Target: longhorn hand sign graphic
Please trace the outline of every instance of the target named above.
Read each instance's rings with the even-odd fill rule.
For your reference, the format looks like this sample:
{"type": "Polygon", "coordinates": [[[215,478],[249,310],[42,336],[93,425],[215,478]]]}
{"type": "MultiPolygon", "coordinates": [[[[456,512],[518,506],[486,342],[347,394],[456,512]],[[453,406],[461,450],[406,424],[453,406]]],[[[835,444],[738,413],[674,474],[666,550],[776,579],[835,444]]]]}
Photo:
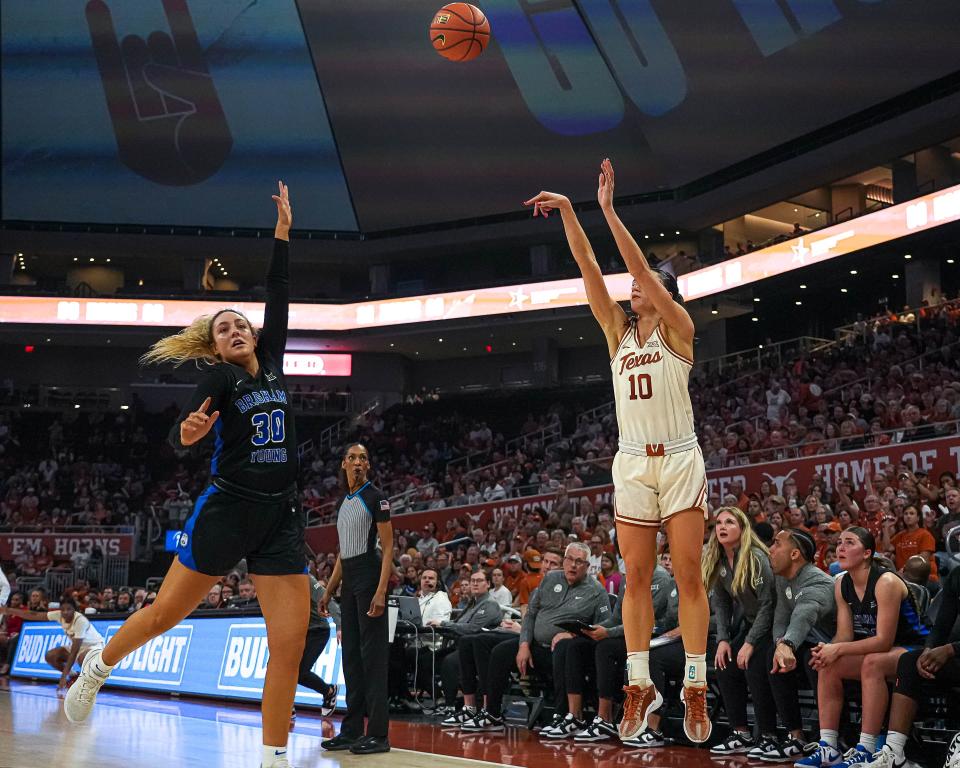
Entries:
{"type": "Polygon", "coordinates": [[[86,16],[95,55],[116,137],[121,162],[136,173],[159,184],[177,186],[197,184],[217,172],[229,155],[233,140],[185,0],[161,0],[172,34],[155,30],[146,39],[130,34],[118,42],[110,11],[104,0],[90,0],[86,7],[86,16]]]}

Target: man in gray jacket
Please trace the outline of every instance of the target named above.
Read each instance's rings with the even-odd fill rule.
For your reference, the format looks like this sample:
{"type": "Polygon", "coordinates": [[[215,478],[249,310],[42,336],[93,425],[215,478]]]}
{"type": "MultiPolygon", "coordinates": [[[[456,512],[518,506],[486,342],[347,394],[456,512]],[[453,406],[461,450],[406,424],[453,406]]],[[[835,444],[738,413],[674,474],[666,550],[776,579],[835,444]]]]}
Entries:
{"type": "MultiPolygon", "coordinates": [[[[554,687],[565,690],[567,695],[567,715],[558,714],[550,725],[539,732],[542,737],[557,739],[572,736],[577,743],[595,742],[618,738],[617,726],[613,721],[614,702],[621,698],[627,654],[623,627],[622,608],[625,578],[621,583],[616,604],[609,618],[590,630],[585,630],[582,636],[558,643],[554,653],[554,687]],[[598,695],[597,715],[591,724],[581,723],[583,681],[588,675],[595,678],[598,695]]],[[[654,609],[654,634],[659,635],[677,626],[677,593],[674,580],[666,569],[657,564],[653,574],[651,587],[654,609]]]]}
{"type": "MultiPolygon", "coordinates": [[[[482,569],[473,573],[470,578],[471,597],[455,621],[428,621],[428,626],[436,627],[442,634],[455,636],[458,641],[456,645],[445,645],[437,653],[434,660],[440,660],[440,672],[441,686],[446,704],[451,707],[455,701],[460,679],[460,666],[459,641],[467,636],[498,627],[501,620],[500,606],[489,591],[492,584],[489,573],[482,569]]],[[[428,657],[424,657],[422,663],[429,661],[428,657]]]]}
{"type": "Polygon", "coordinates": [[[770,562],[774,573],[777,598],[772,629],[773,644],[768,648],[767,663],[771,673],[768,678],[779,716],[789,734],[784,742],[761,743],[749,756],[768,762],[792,762],[802,756],[804,740],[798,694],[802,682],[817,691],[817,673],[809,665],[811,649],[820,641],[829,642],[835,632],[836,610],[833,579],[813,564],[816,552],[815,540],[805,530],[789,528],[778,532],[770,549],[770,562]]]}
{"type": "MultiPolygon", "coordinates": [[[[465,732],[503,731],[504,727],[502,716],[502,699],[508,688],[511,673],[517,669],[523,677],[531,668],[549,676],[552,666],[552,651],[559,641],[572,637],[571,633],[558,626],[558,622],[581,622],[588,625],[600,624],[610,616],[609,596],[598,580],[587,576],[590,553],[589,547],[581,542],[575,542],[566,547],[562,570],[548,573],[533,594],[518,637],[509,638],[498,644],[491,651],[487,665],[487,706],[460,727],[465,732]]],[[[484,660],[478,659],[478,664],[484,664],[484,660]]]]}

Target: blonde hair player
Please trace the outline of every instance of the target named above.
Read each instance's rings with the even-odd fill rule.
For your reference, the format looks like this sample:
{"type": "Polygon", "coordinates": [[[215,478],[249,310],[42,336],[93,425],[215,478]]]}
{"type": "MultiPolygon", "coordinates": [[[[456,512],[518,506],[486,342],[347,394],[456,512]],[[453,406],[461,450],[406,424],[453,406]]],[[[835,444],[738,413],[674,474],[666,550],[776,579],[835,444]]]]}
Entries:
{"type": "Polygon", "coordinates": [[[685,708],[684,729],[688,739],[699,744],[710,738],[711,725],[706,706],[706,654],[709,608],[700,570],[707,493],[704,461],[695,434],[687,381],[692,364],[694,324],[684,307],[673,276],[650,268],[641,250],[613,209],[614,171],[609,159],[602,161],[597,199],[633,281],[629,317],[609,294],[591,246],[566,196],[544,191],[525,203],[534,207],[534,215],[560,211],[568,244],[582,274],[591,311],[603,330],[610,355],[619,431],[619,449],[613,462],[617,539],[627,570],[623,615],[627,652],[628,682],[619,732],[621,739],[635,739],[647,729],[647,719],[663,702],[649,675],[649,650],[654,622],[651,585],[656,560],[657,533],[662,525],[666,530],[679,597],[679,622],[686,654],[683,696],[685,708]]]}
{"type": "Polygon", "coordinates": [[[87,653],[79,677],[64,700],[64,711],[70,722],[84,722],[92,712],[97,693],[115,666],[126,656],[182,621],[239,560],[245,558],[262,606],[270,655],[262,694],[262,768],[289,768],[286,752],[289,723],[310,612],[310,589],[305,565],[304,521],[295,484],[299,472],[296,436],[282,369],[288,324],[289,282],[289,233],[293,218],[287,187],[281,181],[275,200],[277,213],[273,254],[266,278],[266,300],[263,329],[258,335],[245,315],[230,308],[199,318],[178,334],[159,340],[143,358],[143,362],[203,362],[203,373],[187,405],[170,434],[170,442],[179,449],[212,437],[211,481],[195,505],[178,538],[177,555],[166,574],[155,602],[128,618],[104,648],[87,653]]]}

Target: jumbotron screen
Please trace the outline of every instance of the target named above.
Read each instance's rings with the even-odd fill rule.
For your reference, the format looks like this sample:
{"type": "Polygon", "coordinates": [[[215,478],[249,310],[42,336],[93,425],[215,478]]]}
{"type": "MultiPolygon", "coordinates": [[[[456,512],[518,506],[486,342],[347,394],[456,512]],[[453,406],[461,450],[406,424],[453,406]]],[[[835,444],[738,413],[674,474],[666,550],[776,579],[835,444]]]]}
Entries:
{"type": "Polygon", "coordinates": [[[296,194],[298,227],[367,232],[509,212],[544,187],[584,200],[594,197],[599,159],[612,157],[618,172],[618,196],[675,188],[960,69],[960,4],[952,0],[485,0],[476,3],[490,19],[492,41],[478,59],[456,64],[436,55],[427,29],[442,0],[266,0],[255,4],[245,0],[55,0],[2,5],[3,87],[3,215],[5,219],[269,227],[271,210],[260,198],[281,177],[296,194]],[[99,202],[108,189],[113,199],[109,211],[99,202]]]}

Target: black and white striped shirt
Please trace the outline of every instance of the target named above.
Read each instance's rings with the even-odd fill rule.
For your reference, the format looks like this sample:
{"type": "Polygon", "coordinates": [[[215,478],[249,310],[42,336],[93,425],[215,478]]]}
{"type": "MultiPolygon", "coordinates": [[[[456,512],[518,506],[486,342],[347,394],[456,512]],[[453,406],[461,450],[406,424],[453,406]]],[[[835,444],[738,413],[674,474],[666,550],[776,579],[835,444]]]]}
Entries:
{"type": "Polygon", "coordinates": [[[367,482],[355,492],[346,494],[339,504],[337,518],[337,527],[340,549],[340,558],[345,559],[369,553],[375,550],[377,542],[377,532],[376,523],[390,521],[390,503],[388,497],[379,489],[367,482]]]}

